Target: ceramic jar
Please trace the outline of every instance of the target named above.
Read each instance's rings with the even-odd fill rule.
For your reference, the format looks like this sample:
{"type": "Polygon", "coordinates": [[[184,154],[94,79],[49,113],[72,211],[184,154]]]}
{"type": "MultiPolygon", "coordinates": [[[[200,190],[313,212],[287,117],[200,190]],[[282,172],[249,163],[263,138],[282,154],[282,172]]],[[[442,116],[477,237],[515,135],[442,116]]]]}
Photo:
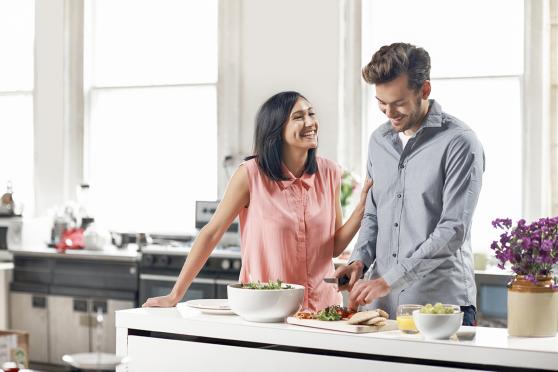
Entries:
{"type": "Polygon", "coordinates": [[[531,337],[552,337],[557,334],[558,322],[558,287],[554,286],[553,278],[549,276],[537,277],[537,283],[533,283],[521,275],[516,275],[508,285],[508,332],[510,336],[531,337]]]}

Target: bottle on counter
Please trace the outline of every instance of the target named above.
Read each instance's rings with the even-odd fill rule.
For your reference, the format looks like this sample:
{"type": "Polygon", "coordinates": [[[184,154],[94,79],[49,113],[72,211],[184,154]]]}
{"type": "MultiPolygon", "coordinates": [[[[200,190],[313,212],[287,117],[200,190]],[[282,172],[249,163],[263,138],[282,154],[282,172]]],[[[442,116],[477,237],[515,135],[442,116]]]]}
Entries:
{"type": "Polygon", "coordinates": [[[10,216],[15,214],[14,209],[15,211],[15,203],[13,197],[13,190],[11,181],[7,181],[7,189],[5,193],[1,196],[0,201],[0,215],[5,215],[10,216]]]}
{"type": "Polygon", "coordinates": [[[89,197],[90,185],[86,183],[81,183],[78,187],[77,192],[78,212],[80,219],[80,227],[85,230],[94,220],[91,214],[91,210],[89,202],[89,197]]]}

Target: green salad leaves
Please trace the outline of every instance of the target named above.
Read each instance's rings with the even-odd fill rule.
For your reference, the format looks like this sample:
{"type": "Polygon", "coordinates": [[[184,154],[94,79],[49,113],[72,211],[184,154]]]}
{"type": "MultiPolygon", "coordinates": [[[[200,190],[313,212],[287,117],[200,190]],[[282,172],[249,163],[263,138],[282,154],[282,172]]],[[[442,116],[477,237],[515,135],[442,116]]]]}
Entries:
{"type": "Polygon", "coordinates": [[[325,321],[336,321],[341,320],[342,316],[337,310],[338,309],[334,306],[330,306],[320,310],[317,314],[317,319],[325,321]]]}
{"type": "Polygon", "coordinates": [[[265,282],[263,283],[258,280],[257,282],[253,282],[245,283],[242,284],[242,288],[250,289],[267,290],[289,289],[293,288],[291,285],[285,284],[280,280],[279,279],[276,281],[271,281],[271,280],[266,283],[265,282]]]}

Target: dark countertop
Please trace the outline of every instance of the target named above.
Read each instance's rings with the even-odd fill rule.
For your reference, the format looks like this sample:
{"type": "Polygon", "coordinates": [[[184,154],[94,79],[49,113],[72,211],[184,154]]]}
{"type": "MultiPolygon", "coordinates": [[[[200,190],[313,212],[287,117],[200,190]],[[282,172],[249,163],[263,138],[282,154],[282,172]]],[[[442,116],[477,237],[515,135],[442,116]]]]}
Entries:
{"type": "Polygon", "coordinates": [[[124,249],[119,249],[115,247],[109,247],[103,250],[89,250],[85,249],[73,250],[66,250],[65,253],[58,253],[55,248],[50,248],[45,246],[41,247],[26,247],[19,249],[9,250],[15,256],[38,256],[42,257],[46,256],[51,257],[73,259],[86,259],[133,262],[138,261],[141,256],[137,251],[137,247],[133,245],[129,245],[129,247],[124,249]]]}

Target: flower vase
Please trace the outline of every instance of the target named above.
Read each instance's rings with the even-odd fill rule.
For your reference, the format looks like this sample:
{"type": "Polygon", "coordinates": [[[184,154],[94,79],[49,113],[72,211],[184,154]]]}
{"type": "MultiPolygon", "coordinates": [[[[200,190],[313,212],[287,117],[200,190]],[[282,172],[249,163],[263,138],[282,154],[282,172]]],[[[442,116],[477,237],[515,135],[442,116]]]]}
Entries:
{"type": "Polygon", "coordinates": [[[556,336],[558,325],[558,287],[554,286],[551,276],[537,277],[537,283],[534,283],[522,275],[516,275],[508,285],[508,332],[510,336],[531,337],[551,337],[556,336]]]}

